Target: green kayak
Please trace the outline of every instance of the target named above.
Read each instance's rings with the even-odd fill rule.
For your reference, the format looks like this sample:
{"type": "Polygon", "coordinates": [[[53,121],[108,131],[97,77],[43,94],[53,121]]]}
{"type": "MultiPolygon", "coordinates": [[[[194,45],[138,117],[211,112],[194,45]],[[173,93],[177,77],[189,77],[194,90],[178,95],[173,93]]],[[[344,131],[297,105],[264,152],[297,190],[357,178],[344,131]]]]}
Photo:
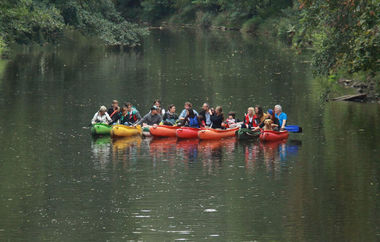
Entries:
{"type": "Polygon", "coordinates": [[[112,127],[111,125],[103,124],[100,123],[92,125],[91,130],[91,134],[94,135],[110,135],[112,127]]]}
{"type": "Polygon", "coordinates": [[[238,139],[241,140],[255,139],[259,138],[260,134],[260,131],[253,131],[249,129],[246,128],[242,128],[238,130],[237,129],[236,133],[235,133],[238,139]]]}

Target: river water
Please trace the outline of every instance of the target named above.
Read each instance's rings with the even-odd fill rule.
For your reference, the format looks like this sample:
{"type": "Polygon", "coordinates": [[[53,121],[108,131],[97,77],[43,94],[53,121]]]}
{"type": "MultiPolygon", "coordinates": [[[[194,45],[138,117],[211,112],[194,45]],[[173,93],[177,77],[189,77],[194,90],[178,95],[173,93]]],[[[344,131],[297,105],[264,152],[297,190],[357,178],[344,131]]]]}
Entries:
{"type": "Polygon", "coordinates": [[[295,55],[293,50],[269,38],[244,36],[237,32],[202,32],[189,30],[165,31],[152,31],[139,50],[114,51],[96,47],[82,40],[66,40],[55,46],[19,49],[8,61],[0,62],[0,182],[0,241],[109,241],[132,240],[160,241],[167,240],[264,241],[375,241],[380,239],[379,222],[380,106],[376,104],[325,102],[325,88],[323,83],[312,78],[308,55],[295,55]],[[93,140],[88,129],[89,121],[100,105],[109,105],[112,99],[133,102],[143,115],[156,97],[160,98],[165,106],[174,103],[180,112],[185,101],[191,101],[198,110],[205,100],[214,106],[222,105],[225,112],[233,110],[241,117],[249,106],[260,105],[267,109],[279,103],[288,115],[289,123],[303,126],[303,134],[291,134],[286,143],[262,144],[258,142],[242,142],[231,139],[209,142],[195,140],[153,139],[137,137],[115,140],[106,137],[93,140]]]}

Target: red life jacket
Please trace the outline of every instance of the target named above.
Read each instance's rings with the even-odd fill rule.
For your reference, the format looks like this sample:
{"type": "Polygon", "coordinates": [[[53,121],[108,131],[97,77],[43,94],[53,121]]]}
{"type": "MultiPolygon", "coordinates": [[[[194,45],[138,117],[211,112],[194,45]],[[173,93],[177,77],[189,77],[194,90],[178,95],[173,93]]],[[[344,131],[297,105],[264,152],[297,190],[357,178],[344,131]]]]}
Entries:
{"type": "Polygon", "coordinates": [[[255,114],[252,118],[252,120],[250,123],[249,119],[249,115],[248,113],[245,117],[245,123],[247,126],[250,125],[253,127],[257,127],[256,119],[256,115],[255,114]]]}

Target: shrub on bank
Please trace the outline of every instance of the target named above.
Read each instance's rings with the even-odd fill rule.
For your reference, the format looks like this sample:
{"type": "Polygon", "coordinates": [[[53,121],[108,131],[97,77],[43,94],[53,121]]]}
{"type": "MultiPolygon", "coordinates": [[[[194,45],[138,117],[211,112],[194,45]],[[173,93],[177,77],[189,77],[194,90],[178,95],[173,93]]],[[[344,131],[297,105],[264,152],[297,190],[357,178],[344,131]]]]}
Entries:
{"type": "Polygon", "coordinates": [[[246,21],[242,26],[241,30],[242,32],[251,33],[256,33],[258,29],[259,25],[263,23],[263,19],[259,16],[256,16],[246,21]]]}

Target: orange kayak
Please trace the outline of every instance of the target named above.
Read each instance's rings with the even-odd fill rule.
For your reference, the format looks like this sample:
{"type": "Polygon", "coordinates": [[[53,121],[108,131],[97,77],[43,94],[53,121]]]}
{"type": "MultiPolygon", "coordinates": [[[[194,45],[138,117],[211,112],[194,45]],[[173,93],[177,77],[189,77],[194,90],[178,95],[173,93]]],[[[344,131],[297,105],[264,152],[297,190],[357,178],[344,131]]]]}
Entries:
{"type": "Polygon", "coordinates": [[[179,126],[157,125],[159,126],[153,126],[149,128],[150,134],[156,137],[176,137],[176,130],[180,128],[179,126]]]}
{"type": "Polygon", "coordinates": [[[236,128],[228,129],[224,130],[212,129],[208,129],[199,131],[198,134],[199,139],[204,140],[216,139],[220,139],[229,137],[233,137],[235,136],[235,132],[240,129],[238,127],[236,128]]]}
{"type": "Polygon", "coordinates": [[[186,139],[191,139],[198,138],[198,131],[203,130],[200,128],[182,127],[176,130],[176,134],[177,138],[186,139]]]}

